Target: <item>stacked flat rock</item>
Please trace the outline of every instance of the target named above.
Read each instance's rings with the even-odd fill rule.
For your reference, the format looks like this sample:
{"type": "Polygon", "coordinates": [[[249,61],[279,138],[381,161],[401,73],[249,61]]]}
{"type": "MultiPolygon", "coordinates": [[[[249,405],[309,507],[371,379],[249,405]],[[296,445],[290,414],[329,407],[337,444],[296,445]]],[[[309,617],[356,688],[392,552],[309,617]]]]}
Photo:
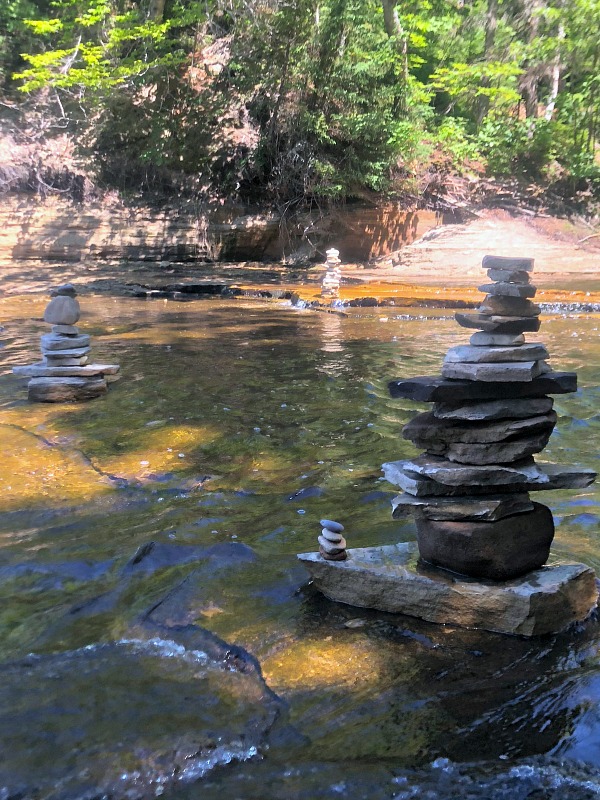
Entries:
{"type": "Polygon", "coordinates": [[[442,375],[390,382],[391,396],[433,402],[432,411],[415,416],[403,429],[403,436],[426,452],[413,460],[384,463],[385,478],[405,491],[393,501],[395,517],[411,512],[415,516],[420,557],[427,562],[474,578],[509,580],[541,567],[546,561],[554,534],[553,516],[545,506],[532,502],[528,493],[533,490],[586,487],[597,477],[592,471],[535,463],[533,456],[545,448],[557,420],[550,395],[576,391],[576,374],[554,372],[547,362],[549,355],[543,344],[526,342],[523,333],[538,331],[540,308],[531,301],[537,290],[530,282],[533,259],[486,256],[482,262],[490,281],[478,288],[487,295],[475,314],[455,314],[460,326],[475,329],[468,345],[450,348],[443,362],[442,375]]]}
{"type": "Polygon", "coordinates": [[[76,290],[72,284],[64,284],[51,291],[51,300],[44,313],[44,320],[52,325],[52,332],[41,336],[42,361],[34,364],[13,368],[13,373],[31,378],[28,384],[28,397],[30,401],[43,402],[58,402],[88,400],[101,395],[107,391],[107,381],[116,379],[119,369],[118,365],[88,363],[90,350],[90,336],[79,331],[75,324],[80,318],[80,307],[76,297],[76,290]]]}
{"type": "Polygon", "coordinates": [[[341,261],[339,258],[339,251],[334,248],[330,248],[326,253],[326,271],[323,278],[321,296],[324,298],[329,298],[333,299],[338,297],[341,278],[341,271],[340,267],[341,261]]]}
{"type": "Polygon", "coordinates": [[[324,519],[319,521],[322,527],[321,535],[318,538],[320,555],[326,560],[331,561],[343,561],[347,559],[346,545],[346,541],[342,535],[344,530],[344,526],[337,522],[330,520],[324,519]]]}

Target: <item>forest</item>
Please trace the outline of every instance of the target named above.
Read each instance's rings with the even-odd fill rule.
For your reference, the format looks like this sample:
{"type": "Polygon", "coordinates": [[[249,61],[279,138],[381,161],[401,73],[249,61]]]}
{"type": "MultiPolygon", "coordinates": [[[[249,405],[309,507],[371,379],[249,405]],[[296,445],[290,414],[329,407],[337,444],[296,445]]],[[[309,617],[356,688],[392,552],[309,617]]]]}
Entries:
{"type": "Polygon", "coordinates": [[[85,176],[86,185],[130,195],[195,196],[288,208],[384,195],[424,205],[462,185],[512,186],[511,191],[553,199],[594,214],[600,199],[600,35],[600,0],[202,0],[6,0],[0,7],[1,132],[12,143],[13,164],[1,164],[0,178],[4,191],[36,184],[62,188],[85,176]]]}

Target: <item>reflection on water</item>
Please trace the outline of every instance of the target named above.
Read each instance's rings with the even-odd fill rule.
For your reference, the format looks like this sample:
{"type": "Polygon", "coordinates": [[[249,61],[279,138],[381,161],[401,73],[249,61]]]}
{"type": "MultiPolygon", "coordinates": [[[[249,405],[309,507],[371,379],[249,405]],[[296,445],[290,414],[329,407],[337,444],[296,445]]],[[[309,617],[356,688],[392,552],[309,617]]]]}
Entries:
{"type": "MultiPolygon", "coordinates": [[[[305,575],[294,554],[315,547],[319,517],[338,517],[346,526],[350,547],[414,539],[412,522],[390,519],[392,488],[380,479],[380,463],[414,454],[412,446],[400,437],[400,428],[421,406],[387,397],[386,383],[389,378],[437,372],[446,349],[469,336],[439,312],[415,318],[397,309],[350,310],[347,316],[247,302],[195,301],[184,304],[84,297],[81,328],[94,335],[94,357],[122,363],[123,377],[105,397],[88,405],[27,405],[23,381],[10,376],[11,366],[36,359],[44,298],[1,301],[4,364],[0,382],[0,427],[4,445],[0,476],[0,625],[3,662],[34,652],[55,653],[119,639],[129,624],[150,607],[162,608],[166,619],[195,623],[246,648],[259,659],[269,686],[289,703],[290,723],[301,737],[290,750],[273,744],[266,762],[247,761],[205,784],[207,795],[315,797],[315,765],[326,761],[327,787],[350,781],[346,797],[393,797],[403,786],[427,788],[441,772],[434,759],[484,763],[488,776],[504,773],[516,759],[548,754],[600,764],[598,628],[594,621],[571,635],[528,641],[454,629],[331,603],[305,586],[305,575]],[[125,564],[149,541],[199,548],[240,543],[253,549],[253,559],[212,560],[204,571],[182,557],[149,571],[134,571],[125,564]],[[368,765],[360,778],[348,764],[359,759],[368,765]],[[283,779],[289,793],[276,794],[283,779]]],[[[546,319],[538,336],[549,348],[554,366],[579,371],[581,391],[555,400],[560,422],[543,457],[598,468],[600,443],[598,315],[546,319]]],[[[579,492],[553,492],[544,497],[559,523],[551,559],[583,560],[600,572],[599,538],[600,490],[594,486],[579,492]]],[[[132,674],[128,692],[140,692],[132,674]]],[[[472,786],[475,798],[489,796],[472,786]]]]}

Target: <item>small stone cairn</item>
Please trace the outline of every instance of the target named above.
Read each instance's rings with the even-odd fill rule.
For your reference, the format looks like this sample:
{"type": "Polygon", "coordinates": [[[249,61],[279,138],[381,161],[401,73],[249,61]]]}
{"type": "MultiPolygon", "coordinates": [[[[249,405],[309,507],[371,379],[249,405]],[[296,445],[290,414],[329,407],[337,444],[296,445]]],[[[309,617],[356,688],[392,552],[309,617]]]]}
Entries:
{"type": "Polygon", "coordinates": [[[577,391],[576,373],[554,372],[546,361],[549,355],[543,344],[525,342],[524,333],[538,331],[540,308],[531,301],[537,290],[529,281],[534,259],[486,256],[482,261],[491,282],[478,288],[487,295],[475,314],[456,313],[459,326],[475,330],[468,345],[450,348],[443,362],[442,375],[390,382],[391,396],[433,402],[432,411],[416,415],[403,429],[403,437],[426,451],[419,458],[383,464],[385,478],[405,491],[393,501],[394,518],[414,512],[420,557],[426,562],[472,578],[505,581],[527,574],[545,564],[554,535],[554,522],[549,508],[530,500],[529,491],[562,488],[583,488],[597,477],[592,471],[535,462],[533,456],[545,448],[557,420],[550,395],[577,391]]]}
{"type": "Polygon", "coordinates": [[[13,368],[13,374],[32,378],[28,384],[28,400],[35,402],[57,402],[89,400],[107,392],[107,381],[118,379],[119,365],[89,364],[90,336],[81,333],[75,325],[81,315],[74,286],[68,283],[57,287],[51,291],[51,300],[44,313],[44,321],[53,325],[52,332],[41,336],[42,362],[13,368]]]}
{"type": "Polygon", "coordinates": [[[325,560],[332,561],[343,561],[347,559],[346,545],[346,541],[342,535],[344,529],[343,525],[335,521],[324,519],[319,521],[322,528],[321,534],[318,538],[319,548],[319,553],[325,560]]]}
{"type": "Polygon", "coordinates": [[[326,251],[326,271],[322,283],[321,298],[334,299],[338,298],[341,278],[341,271],[340,267],[341,261],[339,257],[339,252],[336,248],[331,248],[326,251]]]}

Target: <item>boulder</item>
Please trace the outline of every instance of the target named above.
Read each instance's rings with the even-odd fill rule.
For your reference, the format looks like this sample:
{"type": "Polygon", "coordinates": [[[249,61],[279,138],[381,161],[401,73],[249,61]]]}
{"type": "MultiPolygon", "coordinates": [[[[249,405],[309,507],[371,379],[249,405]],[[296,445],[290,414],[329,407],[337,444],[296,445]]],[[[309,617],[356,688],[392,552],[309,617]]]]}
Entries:
{"type": "Polygon", "coordinates": [[[415,515],[419,551],[422,558],[429,563],[471,577],[502,581],[523,575],[542,566],[548,557],[555,530],[551,511],[545,506],[534,502],[532,511],[521,513],[494,521],[444,520],[433,520],[421,515],[418,511],[415,515]]]}

